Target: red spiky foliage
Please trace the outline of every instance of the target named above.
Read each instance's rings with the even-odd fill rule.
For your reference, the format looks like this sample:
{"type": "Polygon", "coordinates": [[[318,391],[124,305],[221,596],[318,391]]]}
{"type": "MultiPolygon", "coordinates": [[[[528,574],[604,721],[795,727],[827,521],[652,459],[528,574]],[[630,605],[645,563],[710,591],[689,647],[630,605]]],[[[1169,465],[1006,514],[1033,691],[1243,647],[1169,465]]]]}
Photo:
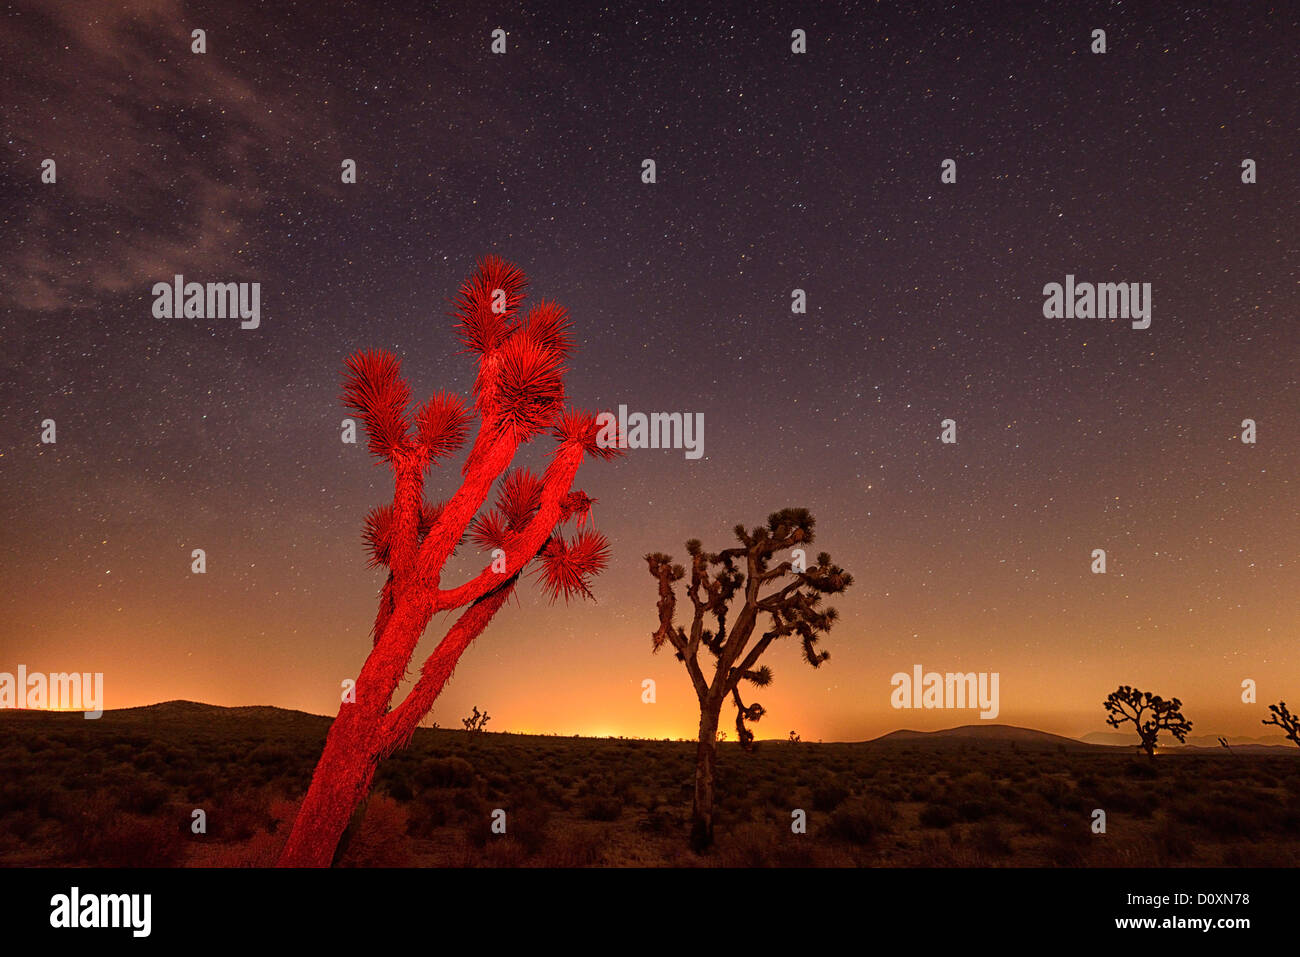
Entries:
{"type": "Polygon", "coordinates": [[[372,633],[373,647],[355,682],[354,698],[342,704],[279,862],[281,866],[328,866],[342,854],[340,844],[369,792],[378,763],[406,743],[447,682],[461,656],[507,600],[531,565],[541,591],[550,598],[591,597],[590,580],[605,567],[610,552],[605,538],[587,526],[595,500],[571,486],[585,456],[606,459],[619,451],[596,445],[596,416],[565,407],[564,364],[572,349],[569,317],[561,305],[544,302],[520,314],[527,279],[515,265],[487,256],[461,288],[454,303],[460,339],[478,363],[472,414],[457,397],[438,392],[415,409],[397,357],[382,351],[360,351],[346,360],[342,400],[364,423],[370,453],[393,472],[393,500],[369,511],[362,531],[371,566],[388,568],[372,633]],[[425,481],[429,468],[461,448],[476,417],[479,424],[456,490],[440,503],[425,500],[425,481]],[[435,614],[453,611],[460,614],[423,664],[415,685],[399,704],[393,701],[424,631],[435,614]],[[491,562],[478,575],[452,587],[442,583],[443,567],[458,545],[466,541],[493,553],[491,562]],[[521,445],[545,434],[555,440],[553,455],[543,475],[509,467],[521,445]],[[494,507],[481,511],[494,484],[499,485],[494,507]],[[568,539],[561,528],[572,519],[577,527],[568,539]]]}

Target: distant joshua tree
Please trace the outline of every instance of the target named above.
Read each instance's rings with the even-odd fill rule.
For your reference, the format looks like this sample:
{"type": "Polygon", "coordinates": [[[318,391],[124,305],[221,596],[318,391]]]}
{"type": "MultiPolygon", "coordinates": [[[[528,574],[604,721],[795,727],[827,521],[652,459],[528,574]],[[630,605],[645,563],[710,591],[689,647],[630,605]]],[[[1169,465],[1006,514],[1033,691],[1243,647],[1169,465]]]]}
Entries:
{"type": "Polygon", "coordinates": [[[461,343],[478,360],[472,411],[457,397],[440,392],[411,408],[411,388],[400,372],[400,360],[386,351],[358,351],[346,361],[342,400],[363,421],[370,454],[392,471],[393,499],[367,514],[364,533],[372,566],[388,569],[372,634],[372,648],[335,720],[280,859],[281,866],[329,866],[343,833],[370,789],[379,762],[406,744],[447,682],[461,656],[510,597],[526,568],[536,569],[540,587],[551,599],[590,596],[589,580],[607,564],[608,546],[602,535],[585,528],[594,500],[571,486],[586,457],[609,458],[620,450],[597,441],[602,431],[594,414],[565,407],[565,361],[572,349],[569,321],[563,306],[543,301],[520,313],[527,277],[515,266],[491,255],[480,261],[472,277],[462,284],[455,306],[461,343]],[[425,497],[425,477],[432,465],[459,450],[477,418],[478,430],[451,495],[442,503],[425,497]],[[438,614],[455,611],[458,616],[424,663],[414,687],[399,704],[393,700],[428,624],[438,614]],[[467,540],[492,554],[492,562],[463,584],[444,581],[445,565],[458,545],[467,540]],[[557,442],[543,476],[510,467],[521,445],[548,434],[557,442]],[[496,507],[479,513],[498,480],[496,507]],[[576,521],[576,535],[566,538],[561,526],[576,521]]]}
{"type": "Polygon", "coordinates": [[[805,659],[813,667],[821,666],[829,654],[816,648],[819,637],[830,629],[837,618],[836,609],[819,607],[823,595],[843,592],[852,584],[852,576],[833,564],[829,554],[823,553],[809,566],[802,550],[813,543],[815,519],[806,509],[788,508],[770,515],[767,524],[748,531],[742,524],[733,529],[741,546],[707,554],[697,539],[685,543],[691,559],[687,594],[692,610],[689,630],[674,623],[677,598],[673,585],[687,576],[687,570],[662,552],[646,555],[650,574],[658,583],[659,626],[652,636],[653,651],[670,644],[686,668],[699,701],[700,710],[691,845],[700,852],[713,844],[714,783],[720,711],[729,696],[736,709],[736,732],[743,749],[752,749],[754,738],[745,721],[758,721],[766,711],[756,702],[746,706],[737,687],[742,679],[760,688],[771,683],[772,671],[757,662],[774,640],[796,634],[800,638],[805,659]],[[715,660],[709,674],[699,660],[702,648],[715,660]],[[754,637],[761,616],[767,616],[769,627],[754,637]],[[777,553],[792,550],[790,559],[772,564],[777,553]],[[740,606],[729,624],[728,614],[734,601],[740,606]],[[715,629],[705,628],[706,616],[716,622],[715,629]]]}
{"type": "Polygon", "coordinates": [[[789,740],[793,743],[798,743],[801,741],[801,737],[797,731],[791,730],[789,733],[789,740]]]}
{"type": "Polygon", "coordinates": [[[476,732],[484,730],[487,723],[490,719],[490,715],[486,711],[480,712],[477,706],[473,706],[473,713],[469,716],[462,719],[462,723],[467,731],[476,732]]]}
{"type": "Polygon", "coordinates": [[[1263,725],[1276,725],[1283,729],[1287,738],[1300,747],[1300,715],[1293,714],[1289,711],[1284,701],[1268,706],[1272,714],[1269,719],[1261,720],[1263,725]]]}
{"type": "Polygon", "coordinates": [[[1148,693],[1144,693],[1130,686],[1120,686],[1116,691],[1111,693],[1102,705],[1108,713],[1107,724],[1119,729],[1125,723],[1133,723],[1140,737],[1140,746],[1153,761],[1159,732],[1165,729],[1182,743],[1192,728],[1192,723],[1185,718],[1180,711],[1181,703],[1177,698],[1166,700],[1148,693]]]}

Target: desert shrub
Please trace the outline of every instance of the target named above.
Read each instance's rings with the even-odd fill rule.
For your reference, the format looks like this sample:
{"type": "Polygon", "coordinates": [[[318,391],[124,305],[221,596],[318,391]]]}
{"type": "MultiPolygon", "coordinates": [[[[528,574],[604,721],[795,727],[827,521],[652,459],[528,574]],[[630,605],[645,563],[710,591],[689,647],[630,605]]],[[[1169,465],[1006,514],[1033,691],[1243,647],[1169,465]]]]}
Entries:
{"type": "Polygon", "coordinates": [[[69,815],[65,825],[69,842],[67,850],[72,862],[97,867],[119,868],[138,867],[172,867],[179,863],[185,851],[185,839],[166,818],[149,818],[123,811],[102,795],[94,795],[89,800],[78,802],[78,811],[69,815]]]}
{"type": "Polygon", "coordinates": [[[503,835],[493,833],[491,810],[486,803],[481,803],[477,809],[466,814],[463,832],[469,844],[477,848],[483,848],[491,841],[503,837],[503,835]]]}
{"type": "Polygon", "coordinates": [[[141,771],[161,773],[167,769],[167,759],[166,754],[156,748],[150,748],[139,752],[135,755],[132,763],[137,770],[141,771]]]}
{"type": "Polygon", "coordinates": [[[1184,860],[1191,856],[1194,850],[1194,846],[1187,833],[1186,829],[1180,826],[1176,822],[1165,820],[1159,824],[1153,834],[1153,841],[1160,856],[1166,862],[1175,862],[1184,860]]]}
{"type": "Polygon", "coordinates": [[[372,794],[366,802],[364,815],[359,828],[339,862],[340,867],[403,867],[411,864],[407,834],[409,822],[406,808],[393,799],[383,794],[372,794]]]}
{"type": "Polygon", "coordinates": [[[549,807],[540,798],[530,800],[514,800],[508,816],[507,832],[516,839],[530,855],[538,853],[545,845],[548,839],[547,826],[551,816],[549,807]]]}
{"type": "Polygon", "coordinates": [[[829,812],[834,810],[842,804],[851,794],[849,789],[836,781],[831,781],[814,788],[812,792],[812,807],[819,812],[829,812]]]}
{"type": "MultiPolygon", "coordinates": [[[[258,832],[271,829],[276,824],[269,810],[270,800],[266,791],[259,789],[242,789],[226,792],[218,798],[199,803],[194,806],[205,810],[207,818],[207,837],[220,841],[246,841],[258,832]]],[[[191,807],[180,817],[186,821],[190,821],[191,807]]],[[[184,826],[188,833],[188,823],[184,826]]]]}
{"type": "Polygon", "coordinates": [[[958,778],[955,785],[963,791],[970,794],[977,795],[985,794],[991,791],[993,787],[993,781],[988,773],[981,771],[971,771],[958,778]]]}
{"type": "Polygon", "coordinates": [[[193,802],[209,799],[221,790],[221,781],[217,773],[210,769],[202,769],[189,774],[184,793],[187,800],[193,802]]]}
{"type": "Polygon", "coordinates": [[[473,766],[463,758],[453,756],[446,758],[437,758],[429,759],[422,763],[413,776],[415,784],[421,788],[470,788],[476,783],[477,777],[473,766]]]}
{"type": "Polygon", "coordinates": [[[542,861],[547,867],[586,867],[598,865],[603,861],[606,838],[603,833],[591,828],[572,828],[567,830],[548,845],[548,852],[542,861]]]}
{"type": "Polygon", "coordinates": [[[28,739],[26,745],[26,749],[31,755],[49,750],[54,750],[58,748],[58,743],[43,735],[37,734],[28,739]]]}
{"type": "Polygon", "coordinates": [[[767,818],[759,803],[751,796],[746,796],[739,799],[730,799],[725,801],[717,813],[719,818],[724,821],[733,822],[755,821],[767,818]]]}
{"type": "Polygon", "coordinates": [[[882,834],[891,830],[896,817],[894,806],[885,801],[874,798],[865,798],[843,804],[830,816],[830,831],[842,840],[855,845],[869,845],[882,834]]]}
{"type": "Polygon", "coordinates": [[[1256,846],[1246,846],[1239,843],[1226,847],[1221,865],[1230,867],[1277,868],[1294,868],[1295,864],[1294,852],[1289,847],[1272,845],[1256,846]]]}
{"type": "Polygon", "coordinates": [[[286,840],[288,826],[280,829],[283,833],[259,832],[242,844],[213,845],[203,866],[230,868],[250,867],[261,868],[273,867],[286,840]]]}
{"type": "Polygon", "coordinates": [[[43,819],[56,819],[61,812],[63,793],[57,786],[40,784],[33,787],[29,794],[29,804],[38,814],[43,819]]]}
{"type": "Polygon", "coordinates": [[[770,867],[772,863],[771,851],[772,841],[771,829],[758,824],[746,823],[733,828],[719,848],[718,863],[726,867],[736,867],[755,868],[770,867]]]}
{"type": "Polygon", "coordinates": [[[1220,809],[1209,829],[1223,837],[1233,839],[1258,837],[1264,833],[1269,822],[1258,809],[1238,804],[1230,804],[1220,809]]]}
{"type": "Polygon", "coordinates": [[[669,832],[674,820],[666,813],[656,810],[645,816],[637,825],[640,829],[652,834],[664,834],[669,832]]]}
{"type": "Polygon", "coordinates": [[[1012,848],[1009,840],[1002,827],[995,820],[986,820],[975,827],[972,836],[972,843],[981,852],[992,857],[1004,857],[1010,855],[1012,848]]]}
{"type": "Polygon", "coordinates": [[[783,834],[783,839],[773,842],[774,866],[782,868],[808,868],[816,866],[817,860],[812,844],[805,840],[798,840],[787,838],[783,834]]]}
{"type": "Polygon", "coordinates": [[[626,803],[632,794],[635,787],[639,786],[641,779],[640,771],[624,771],[616,776],[613,783],[612,792],[626,803]]]}
{"type": "Polygon", "coordinates": [[[168,789],[156,780],[148,777],[137,777],[123,789],[119,798],[119,803],[131,811],[145,815],[155,814],[166,802],[169,796],[168,789]]]}
{"type": "Polygon", "coordinates": [[[946,828],[956,823],[959,818],[958,812],[947,805],[931,803],[921,810],[920,817],[920,823],[926,828],[946,828]]]}
{"type": "MultiPolygon", "coordinates": [[[[549,777],[532,779],[528,784],[528,793],[534,799],[563,809],[567,807],[568,799],[566,791],[549,777]]],[[[649,800],[656,800],[653,796],[649,800]]]]}
{"type": "Polygon", "coordinates": [[[593,794],[609,794],[612,790],[612,783],[607,775],[599,774],[590,774],[581,780],[577,789],[577,797],[585,798],[593,794]]]}
{"type": "Polygon", "coordinates": [[[1158,772],[1153,762],[1148,759],[1138,760],[1132,759],[1126,763],[1121,772],[1125,777],[1140,780],[1151,780],[1157,778],[1158,772]]]}
{"type": "Polygon", "coordinates": [[[1066,807],[1071,802],[1073,795],[1072,789],[1065,781],[1058,777],[1047,777],[1040,782],[1037,789],[1049,803],[1058,808],[1066,807]]]}
{"type": "Polygon", "coordinates": [[[19,811],[25,809],[30,802],[28,789],[21,785],[14,783],[6,783],[0,786],[0,818],[19,811]]]}
{"type": "Polygon", "coordinates": [[[498,835],[495,839],[486,843],[480,852],[466,863],[470,866],[479,866],[496,869],[524,867],[527,862],[528,853],[525,847],[519,842],[511,837],[498,835]]]}
{"type": "Polygon", "coordinates": [[[1050,864],[1060,867],[1076,868],[1085,865],[1091,838],[1086,831],[1068,831],[1062,830],[1055,834],[1052,840],[1048,843],[1046,853],[1050,864]]]}
{"type": "Polygon", "coordinates": [[[446,789],[437,789],[423,792],[409,805],[407,830],[409,835],[416,837],[428,837],[437,829],[447,825],[456,818],[458,809],[454,795],[464,792],[453,792],[446,789]]]}
{"type": "Polygon", "coordinates": [[[591,794],[581,801],[581,812],[583,817],[589,820],[608,822],[617,820],[622,812],[622,804],[617,797],[611,795],[591,794]]]}
{"type": "Polygon", "coordinates": [[[29,807],[5,815],[0,818],[0,838],[7,834],[13,837],[20,843],[25,843],[30,840],[40,826],[41,819],[36,809],[29,807]]]}
{"type": "Polygon", "coordinates": [[[1256,837],[1270,823],[1276,812],[1272,805],[1266,805],[1255,796],[1247,793],[1231,794],[1214,792],[1203,797],[1183,800],[1177,804],[1174,816],[1182,823],[1199,826],[1212,836],[1231,839],[1256,837]]]}
{"type": "Polygon", "coordinates": [[[950,867],[954,865],[955,858],[951,841],[943,834],[932,834],[926,833],[921,836],[919,844],[919,858],[916,865],[926,867],[950,867]]]}
{"type": "Polygon", "coordinates": [[[1096,806],[1108,810],[1116,810],[1132,814],[1139,818],[1150,818],[1155,811],[1159,802],[1156,795],[1145,789],[1116,788],[1103,791],[1098,794],[1096,806]]]}
{"type": "Polygon", "coordinates": [[[387,775],[381,786],[392,799],[403,803],[410,802],[415,796],[409,779],[404,772],[397,771],[387,775]]]}
{"type": "Polygon", "coordinates": [[[171,789],[179,789],[188,787],[193,780],[194,772],[188,762],[180,763],[178,762],[166,770],[162,775],[162,779],[171,789]]]}

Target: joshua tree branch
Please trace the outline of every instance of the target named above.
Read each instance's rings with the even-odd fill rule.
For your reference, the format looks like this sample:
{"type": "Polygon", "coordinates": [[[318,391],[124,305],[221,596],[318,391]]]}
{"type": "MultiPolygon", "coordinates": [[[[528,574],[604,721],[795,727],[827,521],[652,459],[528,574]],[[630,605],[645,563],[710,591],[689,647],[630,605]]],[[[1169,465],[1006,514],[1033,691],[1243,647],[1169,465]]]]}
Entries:
{"type": "Polygon", "coordinates": [[[1265,725],[1276,725],[1284,731],[1286,738],[1300,746],[1300,715],[1292,714],[1284,701],[1268,706],[1271,713],[1269,718],[1261,721],[1265,725]]]}
{"type": "Polygon", "coordinates": [[[503,583],[497,590],[477,601],[463,612],[422,666],[420,678],[402,703],[385,716],[382,734],[390,741],[383,757],[404,746],[421,720],[427,713],[450,677],[463,653],[485,628],[513,591],[518,579],[517,574],[503,583]]]}
{"type": "MultiPolygon", "coordinates": [[[[419,577],[436,589],[446,561],[481,508],[497,478],[506,471],[514,457],[519,444],[509,434],[503,432],[492,439],[482,453],[480,466],[466,475],[462,485],[442,509],[437,521],[421,545],[416,562],[419,577]]],[[[451,604],[439,594],[438,605],[442,608],[458,607],[473,599],[468,591],[451,604]]],[[[476,451],[488,425],[485,421],[475,444],[476,451]]]]}
{"type": "Polygon", "coordinates": [[[753,669],[758,660],[770,645],[780,634],[777,629],[763,634],[759,641],[755,644],[741,664],[732,670],[729,684],[733,688],[737,687],[740,680],[753,669]]]}
{"type": "Polygon", "coordinates": [[[490,564],[474,578],[454,589],[438,591],[435,596],[435,609],[440,610],[460,607],[478,600],[490,592],[504,580],[515,575],[538,555],[561,518],[561,500],[568,494],[584,455],[582,447],[570,444],[560,446],[551,467],[547,470],[542,504],[525,529],[510,541],[510,546],[506,548],[506,571],[500,572],[494,571],[490,564]]]}

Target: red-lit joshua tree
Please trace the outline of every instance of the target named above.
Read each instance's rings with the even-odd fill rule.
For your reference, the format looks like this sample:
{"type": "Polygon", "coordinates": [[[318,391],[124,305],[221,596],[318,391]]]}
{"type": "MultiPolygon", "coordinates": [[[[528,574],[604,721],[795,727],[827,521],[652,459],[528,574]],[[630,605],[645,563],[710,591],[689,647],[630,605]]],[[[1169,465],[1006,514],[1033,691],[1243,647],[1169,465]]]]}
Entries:
{"type": "Polygon", "coordinates": [[[801,555],[791,552],[793,559],[772,563],[778,552],[810,546],[814,540],[814,518],[807,509],[789,508],[770,514],[767,525],[747,531],[742,524],[733,529],[740,546],[708,554],[697,539],[685,543],[691,559],[689,585],[684,590],[691,603],[690,631],[674,623],[677,599],[673,584],[687,577],[687,570],[664,553],[646,555],[650,573],[658,582],[659,628],[651,635],[654,652],[669,643],[685,666],[699,700],[700,716],[695,777],[691,845],[699,852],[713,844],[714,781],[718,741],[726,737],[718,728],[721,710],[729,697],[736,708],[735,726],[742,749],[752,748],[754,736],[745,723],[758,720],[766,713],[760,703],[744,704],[739,688],[742,679],[760,688],[771,683],[772,669],[757,662],[774,640],[793,635],[799,637],[806,662],[818,668],[830,655],[815,646],[838,618],[835,608],[821,606],[822,595],[841,593],[854,582],[851,575],[832,563],[830,555],[824,552],[807,568],[801,555]],[[699,660],[703,649],[714,661],[711,673],[699,660]],[[717,628],[705,628],[706,619],[713,619],[717,628]]]}
{"type": "Polygon", "coordinates": [[[398,358],[381,351],[359,352],[347,359],[342,400],[363,420],[370,453],[389,467],[395,480],[392,501],[367,514],[364,533],[372,567],[388,567],[373,631],[373,647],[356,680],[354,701],[342,704],[281,857],[280,866],[329,866],[348,822],[369,791],[378,762],[406,744],[444,686],[462,654],[511,595],[522,572],[537,559],[538,583],[551,599],[589,594],[589,580],[607,564],[608,544],[602,535],[584,527],[595,501],[571,486],[585,455],[609,458],[619,451],[597,445],[598,425],[593,413],[564,408],[563,364],[572,347],[566,310],[545,300],[519,315],[526,278],[516,266],[488,256],[461,287],[455,306],[460,338],[479,361],[472,415],[458,398],[440,392],[413,409],[398,358]],[[440,504],[426,501],[424,482],[429,467],[461,447],[476,416],[479,428],[462,470],[461,486],[440,504]],[[391,700],[433,615],[454,610],[460,614],[423,665],[418,681],[400,705],[391,700]],[[465,538],[492,553],[493,562],[473,578],[453,587],[442,584],[443,567],[457,545],[465,538]],[[508,469],[520,446],[546,432],[557,440],[552,459],[541,478],[526,469],[508,469]],[[479,513],[493,485],[500,479],[495,508],[479,513]],[[566,539],[560,527],[576,519],[577,533],[566,539]]]}

